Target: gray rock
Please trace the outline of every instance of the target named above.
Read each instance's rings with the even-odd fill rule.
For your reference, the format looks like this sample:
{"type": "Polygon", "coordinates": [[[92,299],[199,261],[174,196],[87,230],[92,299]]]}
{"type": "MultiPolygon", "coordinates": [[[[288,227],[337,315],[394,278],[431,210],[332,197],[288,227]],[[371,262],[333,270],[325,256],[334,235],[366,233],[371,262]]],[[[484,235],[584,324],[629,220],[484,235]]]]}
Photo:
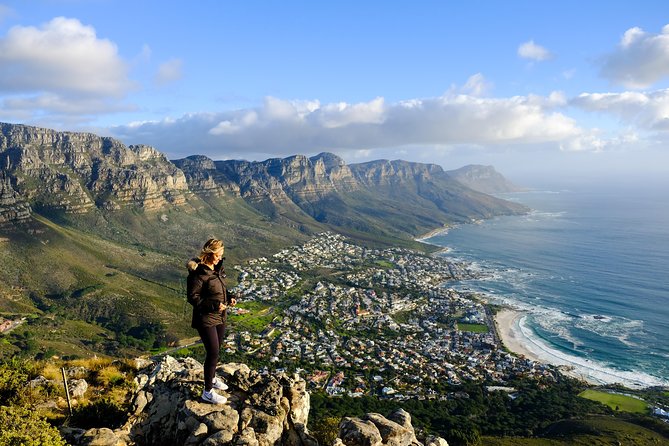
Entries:
{"type": "Polygon", "coordinates": [[[79,444],[82,446],[126,446],[125,442],[117,437],[111,429],[105,428],[88,429],[79,440],[79,444]]]}
{"type": "Polygon", "coordinates": [[[424,445],[425,446],[449,446],[447,441],[440,437],[431,435],[429,435],[425,438],[424,445]]]}
{"type": "Polygon", "coordinates": [[[261,381],[252,386],[249,391],[249,399],[252,404],[271,415],[276,416],[279,412],[279,408],[281,404],[281,399],[283,395],[283,388],[275,377],[270,375],[261,381]]]}
{"type": "Polygon", "coordinates": [[[219,411],[209,413],[203,418],[203,422],[208,426],[210,432],[227,431],[231,433],[231,435],[237,433],[239,420],[239,415],[237,411],[228,406],[222,406],[219,411]]]}
{"type": "Polygon", "coordinates": [[[382,446],[382,438],[377,427],[371,421],[354,418],[344,417],[340,423],[339,437],[346,446],[382,446]]]}
{"type": "Polygon", "coordinates": [[[84,396],[88,388],[88,383],[83,379],[74,379],[69,381],[68,385],[69,391],[71,396],[75,398],[79,398],[84,396]]]}
{"type": "Polygon", "coordinates": [[[222,446],[227,444],[233,439],[233,435],[230,431],[222,430],[215,433],[206,439],[202,444],[204,446],[222,446]]]}
{"type": "Polygon", "coordinates": [[[277,416],[269,414],[259,410],[252,410],[252,418],[249,425],[254,430],[259,446],[273,446],[282,438],[284,431],[285,412],[277,416]]]}
{"type": "Polygon", "coordinates": [[[252,427],[248,427],[243,429],[240,433],[235,439],[233,443],[236,446],[260,446],[254,430],[252,427]]]}
{"type": "Polygon", "coordinates": [[[196,429],[192,431],[191,435],[189,436],[184,444],[185,446],[196,445],[200,444],[206,438],[209,433],[207,426],[204,423],[200,423],[196,429]]]}
{"type": "Polygon", "coordinates": [[[405,410],[400,408],[392,413],[386,417],[390,420],[395,422],[399,424],[413,433],[415,433],[411,420],[411,415],[405,410]]]}
{"type": "Polygon", "coordinates": [[[371,421],[376,426],[384,444],[390,446],[409,446],[415,439],[415,434],[401,425],[393,421],[389,420],[381,415],[376,413],[368,413],[361,418],[364,420],[371,421]]]}

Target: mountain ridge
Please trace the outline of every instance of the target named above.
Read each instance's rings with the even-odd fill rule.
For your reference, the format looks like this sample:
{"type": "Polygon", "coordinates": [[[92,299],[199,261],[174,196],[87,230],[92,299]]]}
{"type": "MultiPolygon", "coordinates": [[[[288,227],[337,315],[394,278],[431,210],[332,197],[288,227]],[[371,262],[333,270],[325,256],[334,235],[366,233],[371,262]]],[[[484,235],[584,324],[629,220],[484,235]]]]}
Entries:
{"type": "Polygon", "coordinates": [[[104,218],[126,207],[158,212],[170,208],[189,207],[187,202],[214,198],[230,200],[241,199],[260,215],[271,218],[282,215],[295,226],[308,231],[308,227],[320,228],[321,223],[342,227],[350,226],[364,232],[381,232],[406,238],[447,222],[526,212],[525,207],[482,194],[456,180],[439,166],[398,160],[379,160],[347,165],[340,157],[326,152],[310,157],[299,155],[262,161],[227,160],[218,161],[199,155],[171,161],[155,148],[143,145],[126,146],[117,140],[88,133],[61,132],[29,126],[0,123],[0,163],[2,170],[0,193],[0,215],[5,222],[25,220],[30,212],[81,214],[100,213],[104,218]],[[400,226],[388,225],[370,212],[391,209],[389,201],[400,194],[415,207],[406,211],[429,223],[402,224],[401,211],[395,204],[394,219],[400,226]],[[355,203],[360,192],[367,194],[365,203],[355,203]]]}
{"type": "MultiPolygon", "coordinates": [[[[438,165],[384,160],[348,165],[338,156],[325,152],[309,157],[302,155],[258,161],[218,160],[199,155],[172,161],[152,146],[126,145],[112,138],[19,125],[0,123],[0,288],[0,310],[10,315],[32,315],[27,331],[43,329],[55,314],[59,333],[47,341],[49,348],[74,356],[89,351],[120,352],[142,346],[124,334],[148,329],[146,341],[190,332],[182,311],[183,262],[197,253],[204,240],[214,236],[225,240],[228,266],[265,255],[302,242],[323,231],[334,231],[371,247],[390,246],[432,251],[437,248],[414,240],[416,236],[451,223],[527,212],[522,206],[475,191],[455,181],[438,165]],[[82,329],[91,342],[80,343],[82,329]],[[88,325],[76,326],[72,321],[77,319],[88,325]]],[[[0,355],[16,353],[16,345],[31,344],[18,336],[14,345],[0,346],[0,355]]]]}

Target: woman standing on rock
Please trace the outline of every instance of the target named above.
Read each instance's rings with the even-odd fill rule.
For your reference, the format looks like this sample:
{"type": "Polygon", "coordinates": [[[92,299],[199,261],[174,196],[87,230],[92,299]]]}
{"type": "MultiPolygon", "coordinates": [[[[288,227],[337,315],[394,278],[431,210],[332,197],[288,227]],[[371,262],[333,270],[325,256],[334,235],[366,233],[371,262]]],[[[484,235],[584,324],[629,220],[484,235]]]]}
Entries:
{"type": "Polygon", "coordinates": [[[224,247],[222,241],[217,239],[209,239],[204,245],[198,258],[188,262],[187,297],[189,303],[193,306],[192,327],[197,329],[206,351],[206,356],[204,366],[204,375],[205,387],[201,399],[214,404],[224,404],[227,400],[224,396],[217,394],[214,389],[226,390],[227,386],[221,379],[215,376],[219,355],[219,350],[225,334],[226,314],[227,307],[236,305],[236,299],[229,295],[224,282],[225,274],[223,266],[223,259],[224,247]]]}

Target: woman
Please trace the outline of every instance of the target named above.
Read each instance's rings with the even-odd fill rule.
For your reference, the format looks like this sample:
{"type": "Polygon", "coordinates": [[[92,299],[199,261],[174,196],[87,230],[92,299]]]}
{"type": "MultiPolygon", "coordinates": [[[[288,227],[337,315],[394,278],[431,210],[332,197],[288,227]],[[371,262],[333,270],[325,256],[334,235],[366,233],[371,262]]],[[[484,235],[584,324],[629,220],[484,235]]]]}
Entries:
{"type": "Polygon", "coordinates": [[[202,400],[215,404],[225,404],[227,400],[224,396],[217,394],[214,389],[226,390],[227,386],[221,379],[215,376],[220,346],[225,334],[226,314],[227,306],[232,306],[236,304],[236,299],[228,295],[224,281],[225,275],[223,265],[223,259],[224,247],[222,241],[215,239],[210,239],[204,245],[198,258],[188,262],[187,296],[189,303],[193,306],[192,327],[198,331],[206,352],[204,367],[204,376],[205,386],[202,396],[202,400]]]}

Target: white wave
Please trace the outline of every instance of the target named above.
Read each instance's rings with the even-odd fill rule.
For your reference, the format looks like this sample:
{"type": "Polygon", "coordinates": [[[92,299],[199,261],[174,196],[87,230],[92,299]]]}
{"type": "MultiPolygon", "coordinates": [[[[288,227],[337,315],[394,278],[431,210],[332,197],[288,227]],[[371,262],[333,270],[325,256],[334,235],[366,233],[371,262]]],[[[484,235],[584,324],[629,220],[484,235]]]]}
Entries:
{"type": "Polygon", "coordinates": [[[660,378],[641,371],[615,369],[603,363],[585,358],[578,357],[553,348],[539,338],[528,324],[528,315],[524,315],[512,328],[515,337],[523,340],[524,347],[542,362],[572,367],[576,375],[588,381],[600,384],[610,384],[619,383],[631,388],[642,388],[654,386],[669,386],[669,381],[660,378]]]}
{"type": "Polygon", "coordinates": [[[575,324],[577,328],[594,333],[602,337],[606,337],[615,339],[627,346],[637,348],[642,346],[630,340],[630,337],[641,334],[644,327],[644,321],[640,320],[633,320],[618,316],[598,315],[584,314],[579,317],[575,324]]]}

